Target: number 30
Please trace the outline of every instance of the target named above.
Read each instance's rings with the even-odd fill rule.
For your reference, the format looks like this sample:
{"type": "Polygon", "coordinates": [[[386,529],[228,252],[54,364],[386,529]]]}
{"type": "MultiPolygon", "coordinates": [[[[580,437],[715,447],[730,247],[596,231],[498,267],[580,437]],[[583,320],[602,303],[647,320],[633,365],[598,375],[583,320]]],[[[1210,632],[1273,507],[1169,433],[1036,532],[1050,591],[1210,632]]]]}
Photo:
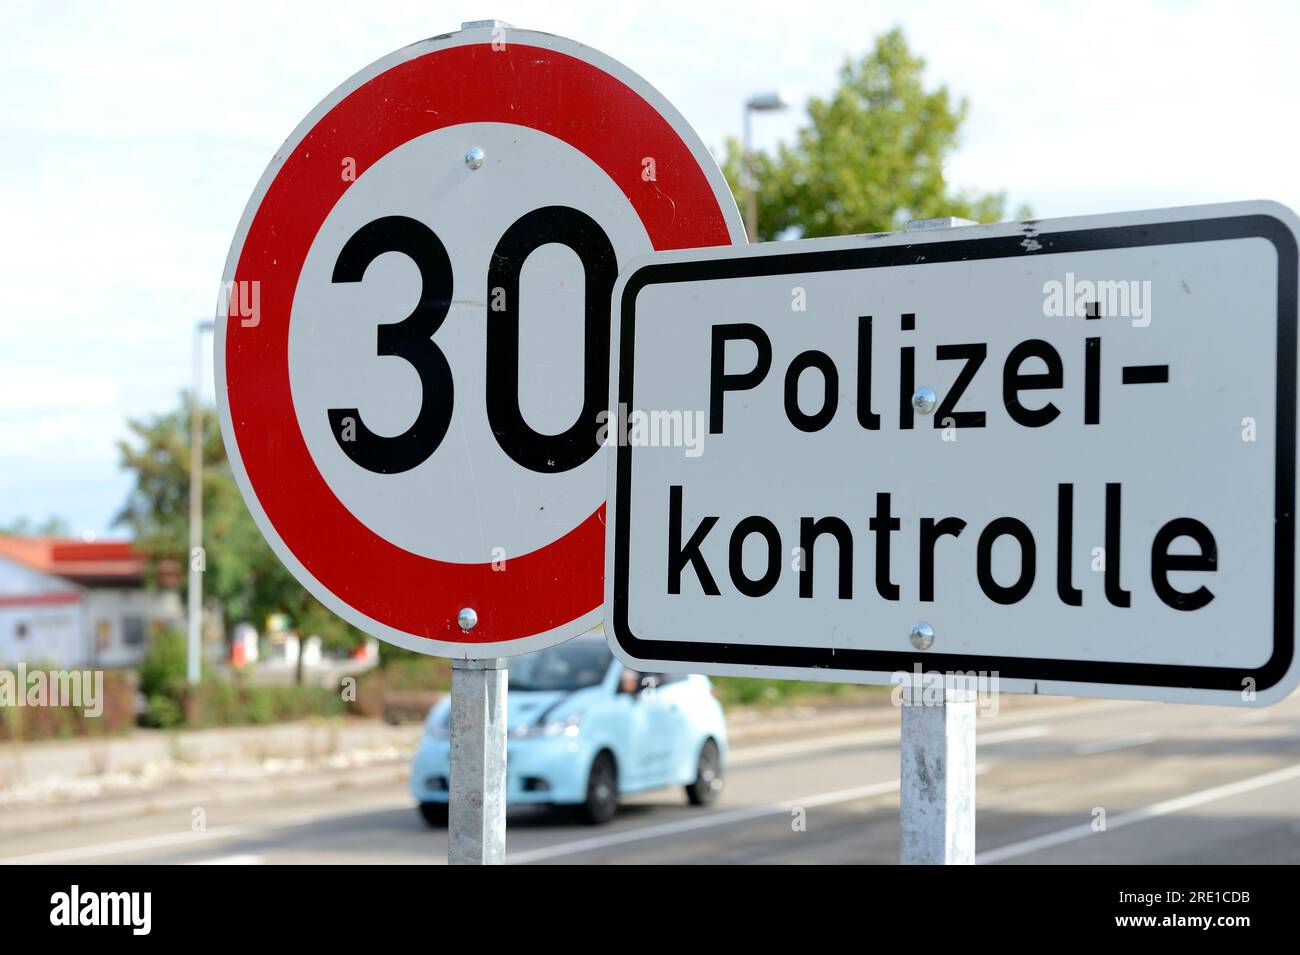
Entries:
{"type": "MultiPolygon", "coordinates": [[[[571,207],[549,206],[527,213],[507,229],[498,242],[489,262],[487,302],[505,301],[501,311],[487,310],[486,413],[501,450],[519,465],[537,472],[560,473],[581,465],[598,450],[596,414],[607,407],[610,296],[617,276],[617,260],[607,235],[591,217],[571,207]],[[525,261],[534,250],[550,242],[567,246],[579,256],[585,273],[583,406],[576,421],[565,431],[553,435],[539,434],[524,421],[519,404],[519,279],[525,261]]],[[[417,264],[422,288],[415,309],[402,321],[377,327],[377,355],[401,357],[417,371],[421,387],[421,404],[415,420],[405,432],[394,436],[377,435],[363,423],[358,409],[327,409],[331,430],[341,450],[358,465],[376,473],[396,474],[418,467],[436,451],[449,429],[454,405],[453,376],[447,358],[432,338],[449,313],[453,289],[452,267],[444,244],[427,225],[406,216],[387,216],[364,225],[345,244],[335,263],[332,282],[361,282],[370,264],[383,253],[400,252],[417,264]]]]}

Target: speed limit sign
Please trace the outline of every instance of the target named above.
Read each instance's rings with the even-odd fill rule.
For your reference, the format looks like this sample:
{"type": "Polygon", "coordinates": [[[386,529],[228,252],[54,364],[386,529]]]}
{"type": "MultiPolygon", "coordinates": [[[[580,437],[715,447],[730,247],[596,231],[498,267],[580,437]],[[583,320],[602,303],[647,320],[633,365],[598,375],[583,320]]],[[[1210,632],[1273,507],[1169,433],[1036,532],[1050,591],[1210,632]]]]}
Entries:
{"type": "Polygon", "coordinates": [[[413,44],[371,65],[332,93],[294,131],[265,172],[242,217],[227,264],[216,341],[216,374],[222,430],[233,472],[255,520],[277,555],[315,597],[353,625],[401,647],[458,658],[496,657],[539,649],[575,636],[601,622],[606,466],[601,449],[607,413],[611,294],[621,263],[648,251],[741,243],[744,232],[731,193],[712,158],[678,113],[646,82],[618,63],[570,40],[492,24],[413,44]]]}

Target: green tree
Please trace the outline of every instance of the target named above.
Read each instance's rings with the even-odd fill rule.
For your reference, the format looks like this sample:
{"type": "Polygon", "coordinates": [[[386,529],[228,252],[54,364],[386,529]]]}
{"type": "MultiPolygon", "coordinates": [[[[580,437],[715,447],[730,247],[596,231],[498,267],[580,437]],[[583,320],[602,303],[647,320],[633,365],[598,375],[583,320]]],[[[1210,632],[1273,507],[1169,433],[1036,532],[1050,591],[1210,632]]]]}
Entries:
{"type": "MultiPolygon", "coordinates": [[[[944,163],[958,143],[958,134],[967,112],[966,99],[955,100],[944,85],[928,91],[923,81],[924,59],[911,53],[901,29],[896,28],[877,37],[872,51],[857,61],[848,60],[841,69],[838,87],[828,99],[812,98],[807,105],[808,123],[799,129],[792,145],[781,144],[774,156],[757,151],[753,159],[758,189],[758,236],[767,241],[793,230],[802,238],[900,230],[911,219],[952,216],[987,222],[1002,220],[1006,196],[1000,193],[976,195],[952,191],[944,176],[944,163]]],[[[724,171],[740,206],[744,209],[743,145],[733,138],[727,144],[724,171]]]]}
{"type": "MultiPolygon", "coordinates": [[[[215,410],[204,407],[203,482],[205,593],[220,603],[226,623],[249,621],[262,630],[270,613],[285,613],[302,637],[318,634],[326,646],[349,648],[359,645],[364,636],[316,601],[295,580],[267,545],[242,500],[226,457],[215,410]]],[[[135,486],[115,523],[131,530],[138,548],[146,555],[155,580],[170,568],[179,568],[182,576],[188,571],[189,445],[189,398],[183,394],[179,408],[161,415],[127,422],[131,437],[118,443],[121,465],[134,474],[135,486]]]]}
{"type": "Polygon", "coordinates": [[[36,521],[26,516],[22,516],[4,523],[0,523],[0,535],[31,537],[65,537],[70,536],[71,530],[66,520],[60,517],[52,515],[41,521],[36,521]]]}

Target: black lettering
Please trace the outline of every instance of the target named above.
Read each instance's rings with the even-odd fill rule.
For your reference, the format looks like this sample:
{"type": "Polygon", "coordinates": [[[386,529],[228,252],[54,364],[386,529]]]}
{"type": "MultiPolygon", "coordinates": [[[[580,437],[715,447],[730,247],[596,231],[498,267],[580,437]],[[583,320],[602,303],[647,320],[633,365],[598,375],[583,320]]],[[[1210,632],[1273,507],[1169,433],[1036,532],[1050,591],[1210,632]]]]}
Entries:
{"type": "Polygon", "coordinates": [[[669,538],[668,559],[668,594],[681,594],[681,577],[683,569],[689,563],[694,571],[705,595],[716,596],[721,593],[709,569],[700,549],[705,538],[720,518],[716,516],[705,516],[683,548],[682,543],[682,532],[683,488],[679,485],[671,485],[670,490],[669,538]]]}
{"type": "Polygon", "coordinates": [[[525,214],[508,228],[495,247],[488,267],[488,301],[493,302],[496,288],[504,291],[503,310],[487,312],[486,406],[488,421],[501,448],[513,461],[530,470],[543,473],[562,473],[583,464],[599,450],[597,414],[608,407],[610,303],[618,268],[614,250],[604,230],[587,214],[566,206],[547,206],[525,214]],[[555,242],[574,250],[582,263],[585,276],[583,406],[572,426],[556,435],[535,432],[522,417],[519,400],[520,277],[525,261],[538,247],[555,242]]]}
{"type": "Polygon", "coordinates": [[[934,569],[935,547],[938,539],[943,536],[959,537],[966,525],[966,521],[953,517],[946,517],[936,522],[933,518],[923,518],[920,523],[920,554],[919,599],[923,602],[932,602],[934,598],[934,569]]]}
{"type": "Polygon", "coordinates": [[[818,432],[831,421],[838,407],[839,390],[837,369],[829,355],[817,350],[808,350],[797,355],[788,368],[784,379],[784,404],[787,417],[794,426],[804,432],[818,432]],[[816,368],[823,376],[824,395],[820,410],[811,415],[803,413],[798,402],[799,381],[803,372],[810,368],[816,368]]]}
{"type": "Polygon", "coordinates": [[[735,323],[713,326],[711,336],[710,375],[710,415],[709,434],[721,434],[723,429],[724,395],[728,391],[753,389],[763,380],[770,369],[772,360],[771,341],[762,329],[751,323],[735,323]],[[757,349],[757,358],[754,368],[747,372],[729,375],[725,371],[725,354],[727,341],[751,341],[757,349]]]}
{"type": "Polygon", "coordinates": [[[774,588],[780,576],[782,564],[781,542],[777,528],[769,519],[759,516],[750,516],[741,520],[732,532],[729,549],[729,571],[734,585],[741,593],[751,597],[759,597],[767,594],[774,588]],[[744,542],[752,534],[762,535],[767,544],[767,566],[761,577],[753,580],[745,575],[742,561],[744,542]]]}
{"type": "Polygon", "coordinates": [[[1048,342],[1038,339],[1032,339],[1020,343],[1011,351],[1005,362],[1003,381],[1003,397],[1007,412],[1016,422],[1026,427],[1040,427],[1049,423],[1059,415],[1059,410],[1051,401],[1039,409],[1029,409],[1022,404],[1019,396],[1022,391],[1060,388],[1063,383],[1063,366],[1058,352],[1048,342]],[[1023,373],[1019,371],[1022,364],[1031,358],[1039,358],[1047,365],[1047,371],[1040,373],[1023,373]]]}
{"type": "Polygon", "coordinates": [[[1085,404],[1084,424],[1089,425],[1099,424],[1101,341],[1100,337],[1090,337],[1085,340],[1085,404]]]}
{"type": "Polygon", "coordinates": [[[1073,509],[1073,484],[1058,484],[1057,582],[1057,593],[1062,602],[1069,606],[1082,606],[1082,592],[1072,585],[1073,509]]]}
{"type": "Polygon", "coordinates": [[[914,410],[911,402],[915,389],[914,347],[908,346],[899,349],[899,428],[905,430],[912,429],[914,420],[914,410]]]}
{"type": "Polygon", "coordinates": [[[838,595],[840,599],[852,599],[853,538],[850,529],[845,521],[834,516],[816,520],[805,516],[800,523],[800,547],[803,559],[799,582],[799,596],[804,599],[813,597],[814,573],[814,546],[818,537],[828,533],[837,540],[839,561],[838,574],[838,595]]]}
{"type": "Polygon", "coordinates": [[[887,600],[898,600],[900,596],[899,587],[890,581],[890,533],[901,529],[901,521],[891,516],[891,494],[879,492],[876,496],[876,515],[869,520],[869,529],[876,534],[876,554],[875,583],[877,591],[881,597],[887,600]]]}
{"type": "Polygon", "coordinates": [[[878,430],[880,426],[880,415],[871,411],[872,355],[872,316],[860,316],[858,328],[858,367],[857,418],[862,428],[869,430],[878,430]]]}
{"type": "Polygon", "coordinates": [[[1114,606],[1124,608],[1130,607],[1131,595],[1121,585],[1121,499],[1122,490],[1120,483],[1107,483],[1106,488],[1105,527],[1105,540],[1104,549],[1105,561],[1104,588],[1107,599],[1114,606]]]}
{"type": "Polygon", "coordinates": [[[1036,571],[1036,545],[1030,529],[1022,522],[1014,518],[1004,517],[992,521],[984,530],[979,539],[977,549],[977,576],[980,587],[991,600],[1004,605],[1016,604],[1027,595],[1032,587],[1036,571]],[[1021,572],[1014,584],[1004,587],[997,582],[992,573],[992,551],[994,543],[1002,536],[1013,537],[1021,547],[1021,572]]]}
{"type": "Polygon", "coordinates": [[[956,405],[973,379],[986,357],[987,347],[985,343],[940,345],[936,349],[936,358],[941,361],[965,359],[965,364],[934,414],[934,428],[944,428],[951,424],[959,428],[983,428],[986,423],[986,416],[984,411],[953,411],[956,405]]]}
{"type": "Polygon", "coordinates": [[[1217,570],[1217,542],[1207,526],[1192,518],[1178,518],[1168,522],[1157,533],[1152,543],[1151,576],[1154,589],[1162,601],[1175,610],[1190,611],[1201,609],[1214,599],[1214,594],[1203,585],[1191,592],[1177,591],[1168,581],[1169,572],[1213,572],[1217,570]],[[1193,555],[1177,555],[1169,553],[1169,548],[1175,539],[1187,536],[1197,543],[1200,553],[1193,555]]]}
{"type": "Polygon", "coordinates": [[[453,277],[449,255],[437,235],[422,222],[405,216],[389,216],[372,221],[358,230],[344,245],[336,261],[330,280],[335,283],[361,282],[371,262],[387,252],[399,252],[415,262],[420,274],[420,295],[414,310],[402,322],[378,324],[376,355],[400,357],[416,370],[421,385],[420,406],[412,424],[402,434],[391,436],[378,435],[365,424],[357,408],[327,409],[331,430],[341,450],[357,465],[379,474],[395,474],[411,470],[426,461],[439,446],[451,423],[454,400],[453,378],[447,358],[431,338],[446,318],[452,297],[453,277]]]}

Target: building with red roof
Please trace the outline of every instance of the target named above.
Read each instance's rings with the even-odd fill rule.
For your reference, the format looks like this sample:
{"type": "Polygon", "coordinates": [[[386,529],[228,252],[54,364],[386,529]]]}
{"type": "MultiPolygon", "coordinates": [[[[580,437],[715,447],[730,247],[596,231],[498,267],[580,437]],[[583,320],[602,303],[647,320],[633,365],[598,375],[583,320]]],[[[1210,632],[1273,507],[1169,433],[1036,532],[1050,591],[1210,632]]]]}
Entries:
{"type": "Polygon", "coordinates": [[[87,541],[67,538],[0,536],[0,665],[22,662],[67,668],[132,666],[138,663],[147,651],[150,635],[168,627],[183,627],[182,605],[172,579],[163,582],[170,585],[152,589],[146,585],[145,558],[126,540],[87,541]]]}

